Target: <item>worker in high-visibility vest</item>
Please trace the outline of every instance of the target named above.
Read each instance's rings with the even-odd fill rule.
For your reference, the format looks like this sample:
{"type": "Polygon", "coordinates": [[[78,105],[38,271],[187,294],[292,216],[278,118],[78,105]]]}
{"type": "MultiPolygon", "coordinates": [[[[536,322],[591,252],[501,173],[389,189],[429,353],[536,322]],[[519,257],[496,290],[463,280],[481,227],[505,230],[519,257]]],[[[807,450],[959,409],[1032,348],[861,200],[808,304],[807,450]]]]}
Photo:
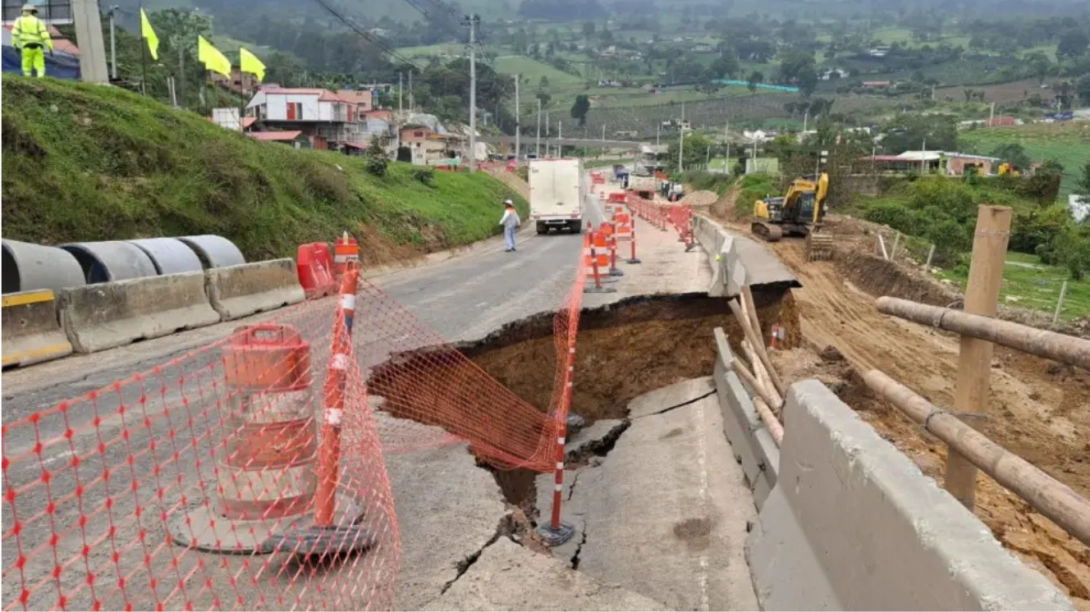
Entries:
{"type": "Polygon", "coordinates": [[[49,32],[48,25],[37,16],[38,11],[37,7],[27,4],[22,7],[22,16],[15,20],[12,30],[12,40],[14,48],[21,54],[23,76],[32,76],[32,71],[36,71],[38,77],[45,77],[45,48],[47,47],[52,55],[54,45],[49,32]]]}

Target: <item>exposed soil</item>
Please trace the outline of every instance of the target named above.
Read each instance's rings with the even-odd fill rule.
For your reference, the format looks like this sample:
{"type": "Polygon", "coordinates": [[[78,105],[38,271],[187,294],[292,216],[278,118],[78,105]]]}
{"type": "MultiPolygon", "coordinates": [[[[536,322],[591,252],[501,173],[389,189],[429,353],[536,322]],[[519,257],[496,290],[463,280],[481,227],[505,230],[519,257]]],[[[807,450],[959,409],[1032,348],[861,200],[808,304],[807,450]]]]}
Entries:
{"type": "MultiPolygon", "coordinates": [[[[715,358],[714,327],[723,327],[732,342],[741,338],[741,332],[723,299],[695,295],[675,298],[642,299],[584,312],[581,319],[574,375],[576,379],[571,412],[584,418],[588,424],[602,418],[624,418],[629,401],[640,395],[688,379],[708,375],[712,372],[715,358]]],[[[547,410],[554,387],[555,350],[551,315],[513,324],[473,346],[462,347],[462,351],[502,385],[542,411],[547,410]]],[[[793,331],[798,329],[794,303],[778,292],[756,292],[755,297],[762,326],[780,324],[793,331]]],[[[787,342],[799,341],[796,332],[788,335],[787,342]]]]}
{"type": "Polygon", "coordinates": [[[399,245],[382,235],[375,227],[361,223],[357,224],[355,236],[360,246],[359,253],[361,266],[365,268],[395,263],[400,264],[405,264],[424,257],[427,251],[425,249],[408,244],[399,245]]]}
{"type": "MultiPolygon", "coordinates": [[[[892,263],[841,243],[832,262],[806,262],[804,241],[785,240],[768,246],[797,274],[804,288],[794,290],[802,332],[801,350],[777,352],[775,358],[785,382],[814,377],[825,382],[883,436],[914,460],[926,474],[941,482],[945,459],[945,445],[868,391],[858,373],[878,368],[940,406],[952,406],[959,345],[956,336],[879,314],[872,304],[877,295],[890,295],[945,306],[960,296],[923,274],[892,263]]],[[[987,418],[976,425],[983,433],[1086,496],[1090,496],[1090,411],[1090,373],[996,346],[987,418]]],[[[988,477],[982,477],[977,496],[977,515],[1006,547],[1059,585],[1082,610],[1090,610],[1090,550],[988,477]]],[[[747,225],[725,216],[720,221],[746,232],[747,225]]]]}

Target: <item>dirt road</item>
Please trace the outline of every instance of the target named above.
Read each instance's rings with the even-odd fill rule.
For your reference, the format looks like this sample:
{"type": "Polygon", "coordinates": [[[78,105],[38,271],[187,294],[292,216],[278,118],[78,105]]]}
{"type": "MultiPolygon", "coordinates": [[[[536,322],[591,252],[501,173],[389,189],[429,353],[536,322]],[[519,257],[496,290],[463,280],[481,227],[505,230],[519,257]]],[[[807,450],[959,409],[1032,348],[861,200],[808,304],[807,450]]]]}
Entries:
{"type": "MultiPolygon", "coordinates": [[[[913,299],[941,295],[943,289],[887,266],[864,265],[850,248],[839,250],[833,262],[806,262],[804,240],[785,240],[770,246],[798,277],[804,287],[793,291],[798,305],[803,343],[797,350],[785,352],[779,361],[786,379],[844,377],[838,394],[889,440],[914,460],[925,473],[941,481],[945,457],[944,445],[866,390],[856,373],[878,368],[939,405],[952,407],[959,345],[955,336],[882,315],[873,307],[874,297],[867,290],[913,299]]],[[[976,426],[992,439],[1031,462],[1087,497],[1090,491],[1090,373],[998,347],[992,365],[991,395],[986,418],[976,426]]],[[[981,477],[977,513],[1006,547],[1065,589],[1080,609],[1090,610],[1090,550],[987,477],[981,477]]],[[[748,221],[739,222],[733,213],[733,201],[713,207],[720,221],[739,231],[748,232],[748,221]]]]}

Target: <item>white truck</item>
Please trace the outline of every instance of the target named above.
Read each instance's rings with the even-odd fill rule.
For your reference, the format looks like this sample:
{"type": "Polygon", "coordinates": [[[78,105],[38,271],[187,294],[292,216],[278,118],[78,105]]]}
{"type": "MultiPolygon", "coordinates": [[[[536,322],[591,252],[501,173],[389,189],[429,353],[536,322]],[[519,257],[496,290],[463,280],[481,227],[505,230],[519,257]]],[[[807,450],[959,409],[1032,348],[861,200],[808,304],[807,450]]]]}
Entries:
{"type": "Polygon", "coordinates": [[[631,174],[628,180],[628,190],[632,191],[648,199],[652,198],[657,191],[659,181],[654,175],[639,175],[631,174]]]}
{"type": "Polygon", "coordinates": [[[565,228],[574,233],[581,233],[584,201],[588,195],[588,187],[581,160],[577,159],[557,159],[553,160],[530,160],[529,165],[530,207],[530,220],[535,223],[538,234],[545,234],[552,228],[561,229],[565,228]]]}

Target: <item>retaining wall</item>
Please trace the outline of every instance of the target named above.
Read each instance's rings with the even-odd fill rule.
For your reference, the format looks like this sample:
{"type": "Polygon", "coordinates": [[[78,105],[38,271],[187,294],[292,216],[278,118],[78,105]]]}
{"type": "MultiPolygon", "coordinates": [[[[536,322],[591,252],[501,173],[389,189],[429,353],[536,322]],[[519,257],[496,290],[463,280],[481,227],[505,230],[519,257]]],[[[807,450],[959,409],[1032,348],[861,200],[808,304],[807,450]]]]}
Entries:
{"type": "Polygon", "coordinates": [[[76,351],[85,353],[99,351],[124,345],[137,340],[161,337],[176,331],[209,325],[220,321],[220,316],[211,306],[205,292],[205,275],[202,271],[97,284],[63,290],[59,293],[58,308],[62,325],[76,351]]]}
{"type": "Polygon", "coordinates": [[[1073,607],[1051,583],[1003,549],[988,528],[888,442],[822,384],[813,380],[796,383],[789,390],[785,408],[785,433],[775,485],[765,502],[747,540],[747,557],[761,608],[765,610],[812,609],[1067,610],[1073,607]]]}

